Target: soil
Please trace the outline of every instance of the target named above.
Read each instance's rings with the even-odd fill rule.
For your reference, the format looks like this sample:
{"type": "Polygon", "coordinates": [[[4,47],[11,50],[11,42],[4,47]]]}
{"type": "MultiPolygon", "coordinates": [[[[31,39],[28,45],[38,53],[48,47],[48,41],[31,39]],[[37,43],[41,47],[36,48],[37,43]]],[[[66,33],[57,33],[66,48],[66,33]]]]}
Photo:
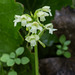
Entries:
{"type": "Polygon", "coordinates": [[[46,59],[42,59],[38,62],[40,62],[40,75],[75,75],[75,58],[65,59],[67,58],[48,58],[46,59]]]}

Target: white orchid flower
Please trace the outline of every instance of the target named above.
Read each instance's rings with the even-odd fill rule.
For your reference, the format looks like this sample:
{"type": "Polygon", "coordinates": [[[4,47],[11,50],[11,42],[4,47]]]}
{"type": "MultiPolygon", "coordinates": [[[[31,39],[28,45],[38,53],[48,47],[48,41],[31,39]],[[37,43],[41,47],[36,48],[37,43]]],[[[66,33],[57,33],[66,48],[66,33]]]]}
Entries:
{"type": "Polygon", "coordinates": [[[22,16],[16,15],[15,14],[14,26],[16,26],[18,22],[22,21],[21,20],[20,17],[22,16]]]}
{"type": "Polygon", "coordinates": [[[42,31],[43,30],[42,26],[40,26],[38,22],[32,22],[34,23],[30,23],[25,26],[29,29],[29,31],[36,34],[37,33],[37,29],[38,30],[42,31]]]}
{"type": "Polygon", "coordinates": [[[35,46],[37,41],[39,40],[39,36],[37,35],[30,35],[32,36],[27,36],[25,40],[30,43],[31,46],[35,46]]]}
{"type": "Polygon", "coordinates": [[[25,15],[19,16],[20,15],[15,15],[14,26],[16,26],[18,22],[21,22],[21,25],[25,27],[25,25],[28,23],[26,22],[32,21],[31,17],[29,15],[25,15]]]}
{"type": "Polygon", "coordinates": [[[50,6],[45,6],[41,8],[43,9],[42,10],[49,13],[51,17],[52,15],[51,11],[50,6]]]}
{"type": "Polygon", "coordinates": [[[45,24],[45,29],[49,30],[49,33],[52,34],[54,33],[52,32],[57,30],[58,29],[53,29],[53,25],[54,24],[50,23],[46,25],[45,24]]]}
{"type": "Polygon", "coordinates": [[[43,22],[47,19],[44,18],[47,16],[49,16],[49,14],[45,12],[41,11],[40,10],[37,14],[37,16],[41,19],[39,20],[43,22]]]}

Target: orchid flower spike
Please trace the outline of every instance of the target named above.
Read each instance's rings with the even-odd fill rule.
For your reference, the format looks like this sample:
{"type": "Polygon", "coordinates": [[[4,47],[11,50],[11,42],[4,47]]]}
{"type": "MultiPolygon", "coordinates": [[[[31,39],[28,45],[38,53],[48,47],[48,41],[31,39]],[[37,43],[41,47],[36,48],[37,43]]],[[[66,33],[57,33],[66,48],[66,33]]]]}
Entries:
{"type": "Polygon", "coordinates": [[[51,14],[51,9],[50,9],[50,6],[45,6],[35,11],[34,15],[31,13],[31,16],[27,14],[24,14],[21,16],[20,15],[15,15],[14,26],[16,26],[18,22],[21,22],[21,26],[25,27],[26,26],[26,29],[28,33],[25,37],[26,37],[25,40],[30,43],[31,47],[34,47],[37,44],[38,41],[42,46],[45,47],[45,44],[40,41],[40,39],[43,34],[45,30],[49,30],[49,32],[50,34],[53,34],[53,31],[56,31],[57,29],[53,29],[53,24],[52,23],[46,24],[45,26],[43,23],[40,22],[41,21],[43,22],[46,21],[46,18],[47,16],[52,16],[52,14],[51,14]],[[39,21],[39,20],[41,20],[39,21]]]}

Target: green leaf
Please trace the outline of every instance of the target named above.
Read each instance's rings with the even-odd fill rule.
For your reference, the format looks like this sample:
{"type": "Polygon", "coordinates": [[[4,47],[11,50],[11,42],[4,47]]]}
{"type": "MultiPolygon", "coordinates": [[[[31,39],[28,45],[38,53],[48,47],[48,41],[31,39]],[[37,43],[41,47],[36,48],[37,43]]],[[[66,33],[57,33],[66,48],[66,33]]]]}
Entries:
{"type": "Polygon", "coordinates": [[[0,60],[3,62],[7,62],[10,58],[8,54],[3,54],[0,60]]]}
{"type": "Polygon", "coordinates": [[[17,56],[22,55],[24,51],[24,47],[19,47],[16,51],[17,56]]]}
{"type": "Polygon", "coordinates": [[[62,51],[61,50],[57,50],[56,54],[58,55],[62,55],[62,51]]]}
{"type": "Polygon", "coordinates": [[[30,58],[24,57],[21,59],[21,63],[24,65],[28,63],[29,63],[30,60],[28,59],[30,58]]]}
{"type": "Polygon", "coordinates": [[[42,36],[40,40],[47,46],[52,46],[53,44],[58,42],[58,39],[56,35],[52,34],[53,35],[49,34],[49,31],[46,31],[42,36]]]}
{"type": "Polygon", "coordinates": [[[67,40],[66,39],[65,35],[61,35],[59,39],[59,41],[61,44],[65,44],[63,43],[67,40]]]}
{"type": "Polygon", "coordinates": [[[60,49],[61,49],[61,45],[57,45],[56,47],[60,49]]]}
{"type": "Polygon", "coordinates": [[[71,57],[71,53],[69,52],[65,52],[64,55],[66,58],[70,58],[71,57]]]}
{"type": "Polygon", "coordinates": [[[7,66],[13,66],[15,63],[13,59],[9,59],[7,62],[7,66]]]}
{"type": "Polygon", "coordinates": [[[0,55],[2,55],[4,53],[9,53],[16,50],[16,48],[17,48],[22,44],[23,40],[23,39],[20,34],[19,32],[20,26],[19,25],[16,27],[14,27],[14,22],[13,24],[14,17],[15,15],[19,15],[23,14],[23,6],[19,3],[15,2],[15,0],[0,0],[0,55]]]}
{"type": "Polygon", "coordinates": [[[21,63],[21,59],[19,58],[15,58],[15,60],[14,60],[17,65],[18,63],[18,65],[21,63]]]}
{"type": "Polygon", "coordinates": [[[65,41],[64,45],[68,45],[72,42],[69,40],[67,41],[65,41]]]}
{"type": "Polygon", "coordinates": [[[67,46],[63,46],[63,50],[68,50],[68,47],[67,46]]]}
{"type": "Polygon", "coordinates": [[[15,58],[16,56],[14,52],[10,53],[10,58],[15,58]]]}
{"type": "Polygon", "coordinates": [[[11,71],[7,74],[10,75],[17,75],[17,72],[15,71],[11,71]]]}

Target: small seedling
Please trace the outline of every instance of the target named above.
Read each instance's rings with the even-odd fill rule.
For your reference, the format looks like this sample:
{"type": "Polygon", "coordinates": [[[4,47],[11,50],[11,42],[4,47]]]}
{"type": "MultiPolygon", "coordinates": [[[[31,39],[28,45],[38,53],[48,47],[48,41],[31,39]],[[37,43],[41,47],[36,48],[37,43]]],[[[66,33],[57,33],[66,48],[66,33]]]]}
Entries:
{"type": "MultiPolygon", "coordinates": [[[[30,60],[28,59],[30,58],[25,57],[19,58],[18,56],[22,55],[24,52],[24,48],[23,47],[19,47],[15,52],[11,52],[10,54],[3,54],[0,60],[2,63],[6,63],[7,66],[11,68],[16,64],[18,65],[23,64],[23,65],[28,64],[30,60]]],[[[17,72],[12,69],[12,71],[9,71],[8,75],[17,75],[17,72]]]]}
{"type": "Polygon", "coordinates": [[[63,35],[59,38],[59,43],[60,41],[61,45],[57,45],[58,51],[57,49],[57,53],[56,51],[57,55],[63,55],[67,58],[70,58],[71,56],[71,54],[68,50],[68,45],[70,45],[71,41],[69,40],[66,41],[66,37],[63,35]]]}

